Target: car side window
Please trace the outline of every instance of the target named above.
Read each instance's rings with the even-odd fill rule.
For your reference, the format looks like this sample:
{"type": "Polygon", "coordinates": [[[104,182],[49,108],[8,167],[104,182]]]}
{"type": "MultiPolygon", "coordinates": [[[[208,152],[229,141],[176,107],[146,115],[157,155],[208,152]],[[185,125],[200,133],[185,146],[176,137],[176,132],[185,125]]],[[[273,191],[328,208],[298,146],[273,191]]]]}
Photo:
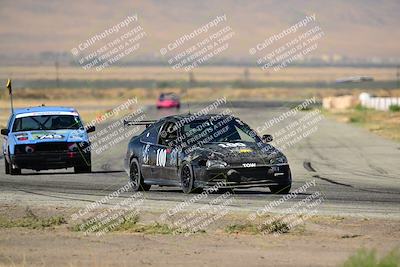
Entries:
{"type": "Polygon", "coordinates": [[[171,144],[175,142],[178,136],[178,130],[177,125],[173,122],[166,122],[162,127],[160,133],[159,132],[158,144],[166,146],[170,146],[171,144]]]}
{"type": "Polygon", "coordinates": [[[150,126],[149,127],[143,135],[144,136],[140,140],[144,142],[156,144],[157,142],[158,134],[161,124],[159,123],[157,123],[150,126]]]}

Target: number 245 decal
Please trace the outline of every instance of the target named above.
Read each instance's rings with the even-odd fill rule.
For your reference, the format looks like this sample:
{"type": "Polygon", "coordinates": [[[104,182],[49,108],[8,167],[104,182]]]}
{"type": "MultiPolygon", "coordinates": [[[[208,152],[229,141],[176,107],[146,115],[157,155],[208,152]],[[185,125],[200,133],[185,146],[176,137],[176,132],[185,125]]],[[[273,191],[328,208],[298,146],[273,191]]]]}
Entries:
{"type": "Polygon", "coordinates": [[[166,163],[166,149],[157,149],[156,166],[160,166],[165,167],[166,163]]]}

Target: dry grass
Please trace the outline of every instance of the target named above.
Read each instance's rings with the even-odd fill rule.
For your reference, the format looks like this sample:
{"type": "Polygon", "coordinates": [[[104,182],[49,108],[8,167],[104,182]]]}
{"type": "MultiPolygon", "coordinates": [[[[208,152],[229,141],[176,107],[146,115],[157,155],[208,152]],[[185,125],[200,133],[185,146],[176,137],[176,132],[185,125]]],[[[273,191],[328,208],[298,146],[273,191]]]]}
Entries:
{"type": "Polygon", "coordinates": [[[372,132],[377,134],[388,139],[400,141],[400,112],[391,112],[379,111],[370,109],[358,108],[342,111],[325,111],[325,114],[341,122],[350,123],[366,128],[372,132]]]}
{"type": "Polygon", "coordinates": [[[67,222],[63,216],[58,216],[42,217],[35,215],[31,209],[27,208],[23,217],[19,218],[11,218],[4,216],[0,216],[0,228],[8,228],[19,227],[24,228],[35,229],[54,228],[54,226],[58,226],[62,224],[66,224],[67,222]]]}
{"type": "MultiPolygon", "coordinates": [[[[256,67],[248,68],[250,74],[249,78],[256,81],[291,81],[295,82],[318,81],[333,81],[339,78],[351,76],[363,75],[372,76],[376,80],[380,81],[389,80],[395,80],[396,72],[396,68],[361,68],[339,67],[290,67],[277,72],[266,72],[256,67]]],[[[163,80],[188,80],[188,74],[184,71],[176,71],[169,67],[113,67],[105,69],[99,73],[94,70],[85,70],[75,67],[63,67],[61,66],[59,70],[59,78],[64,80],[71,79],[98,80],[110,80],[114,79],[127,80],[140,80],[144,79],[163,80]]],[[[34,79],[55,79],[55,68],[52,66],[44,67],[0,67],[0,79],[5,79],[10,78],[23,80],[34,79]]],[[[199,81],[209,81],[238,80],[243,79],[245,67],[201,67],[193,71],[195,79],[199,81]]]]}

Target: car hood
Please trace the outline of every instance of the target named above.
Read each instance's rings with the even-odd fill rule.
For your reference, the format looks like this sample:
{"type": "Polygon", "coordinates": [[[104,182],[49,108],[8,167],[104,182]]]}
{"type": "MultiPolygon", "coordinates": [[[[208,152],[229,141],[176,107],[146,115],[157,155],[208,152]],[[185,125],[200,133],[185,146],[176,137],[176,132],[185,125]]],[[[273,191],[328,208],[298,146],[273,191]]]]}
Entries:
{"type": "Polygon", "coordinates": [[[17,144],[35,143],[48,142],[80,142],[88,140],[87,133],[83,130],[80,129],[74,130],[61,129],[63,130],[45,130],[31,131],[27,131],[12,133],[10,134],[17,144]]]}
{"type": "Polygon", "coordinates": [[[283,155],[284,154],[270,144],[239,141],[241,142],[230,142],[232,143],[222,142],[208,143],[199,148],[196,148],[193,152],[194,157],[210,159],[222,160],[230,164],[254,163],[261,164],[272,164],[287,163],[287,158],[283,155]]]}

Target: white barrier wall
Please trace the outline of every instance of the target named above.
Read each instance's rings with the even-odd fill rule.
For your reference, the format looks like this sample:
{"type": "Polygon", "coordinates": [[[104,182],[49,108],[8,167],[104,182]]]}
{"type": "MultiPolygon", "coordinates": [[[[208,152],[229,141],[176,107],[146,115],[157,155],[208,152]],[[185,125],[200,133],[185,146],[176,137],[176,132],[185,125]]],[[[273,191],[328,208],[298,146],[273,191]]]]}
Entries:
{"type": "Polygon", "coordinates": [[[373,109],[386,111],[389,110],[389,106],[394,105],[400,105],[400,98],[398,97],[372,97],[367,93],[363,93],[359,96],[360,102],[363,107],[371,108],[373,109]]]}

